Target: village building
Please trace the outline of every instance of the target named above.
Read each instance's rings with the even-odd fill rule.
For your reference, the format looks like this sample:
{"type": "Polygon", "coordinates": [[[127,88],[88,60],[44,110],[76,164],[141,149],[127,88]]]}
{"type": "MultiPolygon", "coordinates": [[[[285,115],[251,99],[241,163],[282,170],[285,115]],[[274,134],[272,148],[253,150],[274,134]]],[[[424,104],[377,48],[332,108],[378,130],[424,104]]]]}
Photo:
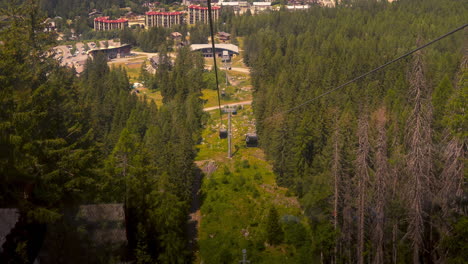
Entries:
{"type": "Polygon", "coordinates": [[[217,34],[220,41],[225,42],[230,40],[230,36],[232,36],[228,33],[224,32],[218,32],[217,34]]]}
{"type": "MultiPolygon", "coordinates": [[[[231,44],[215,44],[215,55],[220,58],[223,58],[223,60],[229,60],[233,57],[239,55],[239,50],[238,46],[231,44]],[[224,57],[223,54],[224,50],[228,54],[224,53],[224,57]],[[226,57],[229,56],[229,59],[226,57]]],[[[212,45],[210,44],[192,44],[190,47],[192,51],[198,51],[202,53],[203,57],[212,57],[212,45]]]]}
{"type": "MultiPolygon", "coordinates": [[[[161,64],[160,57],[158,54],[157,56],[150,57],[149,61],[154,70],[157,70],[160,64],[161,64]]],[[[166,61],[172,66],[174,66],[175,63],[173,59],[170,59],[166,61]]],[[[163,57],[163,61],[165,58],[166,57],[163,57]]]]}
{"type": "Polygon", "coordinates": [[[15,208],[0,208],[0,253],[2,253],[4,245],[7,241],[7,237],[12,231],[19,220],[19,210],[15,208]]]}
{"type": "Polygon", "coordinates": [[[89,17],[91,18],[92,17],[102,16],[103,15],[102,12],[99,11],[95,9],[93,9],[92,12],[89,13],[88,16],[89,17]]]}
{"type": "Polygon", "coordinates": [[[154,9],[155,8],[159,5],[160,5],[160,2],[146,2],[141,5],[144,7],[146,7],[150,9],[154,9]]]}
{"type": "Polygon", "coordinates": [[[248,2],[246,1],[226,2],[223,1],[218,4],[223,7],[231,7],[236,15],[241,15],[247,12],[250,8],[250,6],[248,2]]]}
{"type": "Polygon", "coordinates": [[[335,5],[335,1],[333,0],[318,0],[318,2],[321,6],[328,7],[334,7],[335,5]]]}
{"type": "Polygon", "coordinates": [[[179,25],[184,23],[184,13],[182,12],[157,12],[151,11],[153,12],[147,12],[145,18],[145,23],[147,28],[154,27],[163,27],[167,28],[171,27],[175,25],[179,25]]]}
{"type": "Polygon", "coordinates": [[[56,263],[56,259],[69,258],[73,258],[73,263],[100,263],[100,257],[108,255],[112,255],[117,259],[124,259],[128,244],[125,212],[123,204],[91,204],[89,205],[82,205],[72,210],[64,210],[62,218],[56,223],[47,225],[46,233],[39,253],[36,259],[37,263],[56,263]]]}
{"type": "Polygon", "coordinates": [[[50,18],[49,18],[44,21],[45,26],[44,28],[44,32],[52,32],[57,30],[56,24],[54,20],[50,18]]]}
{"type": "Polygon", "coordinates": [[[171,39],[176,40],[181,40],[183,35],[181,33],[177,32],[172,32],[170,35],[171,39]]]}
{"type": "MultiPolygon", "coordinates": [[[[182,3],[180,4],[187,6],[194,5],[198,5],[207,6],[208,1],[206,0],[182,0],[182,3]]],[[[217,0],[212,0],[211,2],[212,4],[218,2],[217,0]]]]}
{"type": "Polygon", "coordinates": [[[129,24],[127,19],[124,19],[110,20],[108,16],[104,17],[98,17],[94,19],[94,29],[97,31],[122,30],[128,27],[129,24]]]}
{"type": "MultiPolygon", "coordinates": [[[[209,20],[208,7],[202,7],[198,5],[192,5],[188,7],[189,13],[188,18],[189,16],[189,24],[194,24],[201,23],[208,24],[209,20]]],[[[212,17],[213,21],[215,21],[219,19],[221,7],[217,6],[213,6],[211,7],[212,13],[212,17]]]]}
{"type": "Polygon", "coordinates": [[[230,62],[231,60],[231,56],[230,56],[228,51],[227,50],[223,50],[222,53],[222,61],[225,62],[230,62]]]}
{"type": "Polygon", "coordinates": [[[119,46],[111,46],[104,48],[95,48],[88,51],[88,54],[94,57],[99,53],[104,53],[110,59],[126,57],[126,56],[130,55],[131,49],[131,45],[129,44],[123,44],[119,46]]]}
{"type": "Polygon", "coordinates": [[[272,3],[270,2],[253,2],[251,7],[251,11],[254,13],[257,13],[272,9],[272,3]]]}
{"type": "Polygon", "coordinates": [[[286,6],[287,10],[305,10],[310,8],[310,6],[308,5],[288,5],[286,6]]]}

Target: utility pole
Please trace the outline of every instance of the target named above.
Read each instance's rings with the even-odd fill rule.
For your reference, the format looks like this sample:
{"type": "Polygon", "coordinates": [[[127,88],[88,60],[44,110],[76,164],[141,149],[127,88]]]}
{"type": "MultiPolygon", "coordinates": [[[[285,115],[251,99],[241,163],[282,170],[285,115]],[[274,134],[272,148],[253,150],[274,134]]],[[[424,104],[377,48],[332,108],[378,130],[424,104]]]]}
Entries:
{"type": "MultiPolygon", "coordinates": [[[[228,114],[228,126],[227,130],[228,136],[228,158],[231,158],[232,156],[232,129],[231,122],[232,112],[236,111],[236,109],[229,107],[227,108],[225,108],[225,112],[229,113],[228,114]]],[[[227,87],[228,83],[227,68],[228,70],[226,58],[222,57],[222,58],[224,62],[226,82],[226,85],[225,90],[227,87]]]]}
{"type": "Polygon", "coordinates": [[[224,61],[225,70],[226,84],[226,88],[227,90],[228,82],[228,76],[227,72],[228,70],[227,60],[224,58],[223,57],[224,61]]]}
{"type": "Polygon", "coordinates": [[[228,126],[227,130],[228,136],[227,134],[228,140],[228,158],[231,158],[232,156],[232,151],[231,147],[232,143],[232,124],[231,120],[232,116],[232,112],[236,111],[236,109],[234,108],[228,107],[227,109],[226,107],[224,111],[228,113],[228,126]]]}
{"type": "Polygon", "coordinates": [[[228,158],[231,158],[232,156],[231,147],[232,133],[231,118],[232,114],[229,110],[228,115],[228,158]]]}
{"type": "Polygon", "coordinates": [[[247,259],[247,251],[246,249],[242,249],[243,259],[240,261],[238,262],[241,264],[246,264],[251,262],[248,260],[247,259]]]}

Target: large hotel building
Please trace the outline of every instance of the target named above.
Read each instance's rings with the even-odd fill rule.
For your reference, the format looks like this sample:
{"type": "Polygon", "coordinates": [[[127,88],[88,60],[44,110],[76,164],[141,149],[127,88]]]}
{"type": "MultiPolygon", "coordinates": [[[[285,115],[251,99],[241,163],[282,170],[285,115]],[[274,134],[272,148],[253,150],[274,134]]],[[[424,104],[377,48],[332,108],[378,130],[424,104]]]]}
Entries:
{"type": "MultiPolygon", "coordinates": [[[[209,18],[208,7],[203,7],[196,5],[191,5],[188,7],[189,13],[189,19],[188,17],[189,24],[193,24],[200,23],[208,24],[209,22],[209,18]]],[[[212,11],[212,17],[215,22],[219,17],[220,13],[220,7],[218,6],[213,6],[211,7],[212,11]]]]}
{"type": "Polygon", "coordinates": [[[164,27],[166,28],[171,27],[174,25],[178,25],[183,23],[184,12],[146,12],[145,20],[146,26],[147,27],[164,27]]]}
{"type": "Polygon", "coordinates": [[[128,20],[126,19],[109,20],[109,17],[98,17],[94,19],[94,29],[97,31],[105,31],[117,29],[121,30],[127,27],[128,27],[128,20]]]}

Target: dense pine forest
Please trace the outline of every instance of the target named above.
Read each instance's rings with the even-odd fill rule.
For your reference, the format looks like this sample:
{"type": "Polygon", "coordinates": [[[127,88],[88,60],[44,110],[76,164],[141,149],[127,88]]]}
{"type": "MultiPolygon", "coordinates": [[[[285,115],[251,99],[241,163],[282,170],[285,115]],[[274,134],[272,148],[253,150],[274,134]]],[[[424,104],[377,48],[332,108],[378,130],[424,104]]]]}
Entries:
{"type": "Polygon", "coordinates": [[[105,55],[89,59],[83,72],[78,78],[72,69],[60,67],[49,51],[55,44],[51,34],[44,33],[40,21],[45,21],[32,1],[27,4],[1,13],[9,17],[0,32],[0,195],[0,208],[19,208],[22,231],[7,239],[0,256],[0,263],[30,263],[37,254],[47,228],[51,226],[64,226],[64,232],[60,234],[64,242],[49,250],[52,263],[93,263],[112,260],[105,252],[93,252],[89,247],[77,251],[82,236],[76,226],[67,225],[66,212],[82,204],[111,203],[123,203],[125,207],[129,248],[119,259],[124,260],[136,259],[140,263],[160,262],[165,263],[186,263],[190,258],[184,230],[190,202],[191,188],[195,172],[193,161],[196,153],[194,145],[199,141],[203,114],[200,93],[203,83],[202,75],[203,67],[202,57],[181,48],[174,66],[166,75],[165,104],[158,108],[155,103],[132,93],[126,72],[121,68],[109,68],[105,55]]]}
{"type": "Polygon", "coordinates": [[[466,158],[468,125],[465,110],[468,95],[466,29],[349,86],[292,111],[287,110],[321,94],[406,52],[466,23],[468,12],[465,1],[402,1],[391,3],[369,1],[354,1],[351,7],[341,6],[337,8],[312,8],[306,12],[275,12],[267,15],[245,16],[234,19],[231,23],[237,34],[245,37],[245,61],[252,69],[252,80],[254,87],[254,108],[261,145],[273,163],[278,183],[292,189],[300,197],[302,206],[312,226],[313,249],[317,262],[329,263],[464,263],[467,258],[467,233],[466,158]]]}
{"type": "MultiPolygon", "coordinates": [[[[144,3],[149,1],[137,0],[101,0],[97,1],[87,0],[39,0],[39,7],[44,11],[51,17],[58,16],[66,18],[72,18],[75,16],[83,16],[87,17],[91,10],[95,9],[105,13],[107,15],[117,15],[123,12],[119,8],[131,7],[134,12],[143,13],[144,11],[148,11],[148,9],[141,6],[144,3]]],[[[162,1],[160,2],[167,3],[162,1]]],[[[168,3],[172,1],[168,1],[168,3]]]]}
{"type": "MultiPolygon", "coordinates": [[[[468,201],[465,169],[468,123],[465,111],[468,99],[468,62],[466,28],[420,51],[344,88],[322,96],[327,91],[465,24],[468,19],[468,5],[463,0],[401,0],[390,3],[386,1],[357,0],[346,1],[334,8],[312,7],[306,11],[280,11],[234,16],[232,10],[224,14],[215,28],[231,33],[234,42],[239,41],[243,62],[249,66],[253,90],[253,120],[244,117],[256,128],[260,147],[273,167],[274,175],[259,165],[266,163],[260,154],[251,165],[245,155],[237,158],[233,171],[223,164],[213,165],[214,176],[205,180],[200,196],[207,205],[202,226],[209,230],[200,241],[204,263],[226,263],[237,258],[238,235],[246,239],[253,260],[265,259],[272,247],[295,263],[465,263],[468,258],[468,201]],[[266,178],[280,186],[284,194],[273,199],[298,197],[297,210],[305,215],[300,225],[298,218],[274,207],[259,208],[254,197],[260,195],[254,184],[266,178]],[[233,207],[223,204],[230,201],[244,205],[249,200],[246,214],[268,212],[257,219],[234,219],[266,229],[261,235],[226,228],[226,237],[216,237],[207,227],[233,227],[233,222],[219,222],[220,214],[230,215],[233,207]],[[220,189],[226,196],[213,192],[220,189]]],[[[80,76],[72,68],[62,67],[54,58],[53,47],[57,46],[56,34],[45,32],[43,22],[47,16],[84,17],[83,24],[88,23],[87,13],[95,8],[115,16],[127,5],[138,11],[143,1],[91,1],[23,0],[7,6],[0,2],[0,208],[13,208],[19,210],[19,219],[0,250],[0,263],[32,263],[40,253],[45,251],[44,263],[192,263],[197,246],[190,246],[186,228],[195,180],[201,174],[194,161],[201,148],[212,165],[208,152],[222,145],[207,146],[202,130],[218,133],[208,115],[203,112],[202,90],[215,88],[213,72],[204,70],[205,59],[187,47],[174,51],[167,48],[168,29],[129,29],[102,34],[140,47],[143,51],[160,52],[161,63],[155,75],[142,70],[140,78],[163,97],[160,106],[132,88],[125,67],[108,67],[108,58],[102,54],[89,58],[80,76]],[[124,228],[102,221],[99,228],[106,230],[125,229],[124,249],[95,246],[86,235],[86,227],[74,224],[81,206],[94,204],[123,206],[124,228]],[[177,57],[172,63],[169,52],[177,57]]],[[[208,26],[182,27],[177,28],[185,38],[189,30],[192,43],[207,43],[208,26]]],[[[82,32],[85,39],[98,36],[87,27],[82,32]]],[[[247,129],[246,123],[235,125],[247,129]]]]}

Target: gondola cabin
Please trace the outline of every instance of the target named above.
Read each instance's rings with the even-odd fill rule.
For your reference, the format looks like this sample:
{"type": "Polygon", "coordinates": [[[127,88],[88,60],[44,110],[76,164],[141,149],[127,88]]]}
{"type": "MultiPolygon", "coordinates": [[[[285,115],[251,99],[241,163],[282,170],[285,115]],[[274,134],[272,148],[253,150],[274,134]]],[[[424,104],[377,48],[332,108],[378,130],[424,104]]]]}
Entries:
{"type": "Polygon", "coordinates": [[[247,148],[248,147],[257,147],[258,145],[258,137],[256,133],[247,133],[245,139],[247,148]]]}
{"type": "Polygon", "coordinates": [[[227,130],[225,129],[220,129],[219,132],[219,138],[222,139],[227,138],[228,134],[227,130]]]}

